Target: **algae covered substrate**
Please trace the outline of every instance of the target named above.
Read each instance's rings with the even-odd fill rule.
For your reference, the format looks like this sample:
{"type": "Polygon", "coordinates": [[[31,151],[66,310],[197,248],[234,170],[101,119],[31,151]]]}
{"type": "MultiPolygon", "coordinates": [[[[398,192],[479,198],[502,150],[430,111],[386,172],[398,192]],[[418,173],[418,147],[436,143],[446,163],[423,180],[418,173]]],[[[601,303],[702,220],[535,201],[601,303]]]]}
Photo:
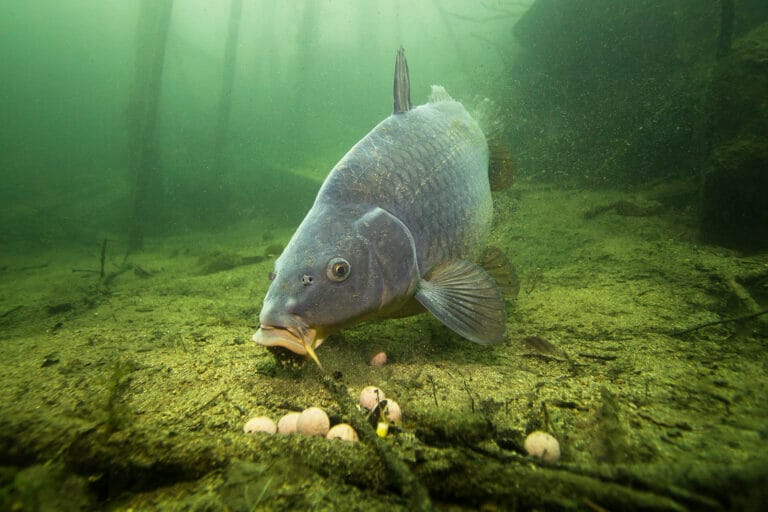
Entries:
{"type": "Polygon", "coordinates": [[[497,196],[493,242],[513,257],[520,279],[520,293],[510,304],[508,342],[483,348],[459,338],[428,316],[363,325],[331,338],[318,350],[325,371],[313,364],[283,367],[267,350],[249,341],[272,264],[268,246],[285,242],[291,230],[273,232],[251,221],[214,236],[190,235],[151,241],[144,252],[124,258],[118,248],[107,249],[105,277],[72,269],[98,269],[101,249],[40,252],[34,259],[3,255],[0,415],[0,450],[3,466],[1,502],[6,507],[210,510],[358,509],[407,511],[426,491],[433,507],[448,510],[570,509],[717,510],[755,507],[766,472],[767,357],[764,348],[765,323],[761,318],[714,325],[678,335],[680,330],[747,311],[746,292],[766,270],[766,260],[698,244],[684,212],[663,206],[669,191],[654,189],[633,193],[558,188],[523,182],[497,196]],[[296,435],[243,434],[242,425],[253,415],[278,416],[313,405],[324,408],[335,421],[360,419],[353,405],[362,387],[377,384],[402,405],[403,426],[383,439],[354,444],[296,435]],[[531,430],[549,430],[560,440],[564,457],[556,464],[542,464],[521,454],[524,435],[531,430]],[[646,216],[621,215],[616,207],[594,216],[594,208],[627,203],[645,206],[646,216]],[[386,350],[390,361],[380,369],[367,366],[371,353],[386,350]]]}

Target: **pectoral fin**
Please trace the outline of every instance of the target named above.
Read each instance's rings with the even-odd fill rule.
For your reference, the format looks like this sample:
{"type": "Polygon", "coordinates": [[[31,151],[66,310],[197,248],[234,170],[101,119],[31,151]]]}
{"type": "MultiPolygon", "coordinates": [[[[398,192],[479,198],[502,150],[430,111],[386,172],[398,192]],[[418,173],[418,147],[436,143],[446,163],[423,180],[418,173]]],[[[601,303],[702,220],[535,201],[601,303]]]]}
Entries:
{"type": "Polygon", "coordinates": [[[502,294],[493,278],[479,266],[467,261],[454,261],[441,266],[432,271],[427,277],[419,282],[415,297],[421,304],[445,325],[462,336],[476,343],[485,344],[497,343],[504,339],[506,314],[502,294]]]}

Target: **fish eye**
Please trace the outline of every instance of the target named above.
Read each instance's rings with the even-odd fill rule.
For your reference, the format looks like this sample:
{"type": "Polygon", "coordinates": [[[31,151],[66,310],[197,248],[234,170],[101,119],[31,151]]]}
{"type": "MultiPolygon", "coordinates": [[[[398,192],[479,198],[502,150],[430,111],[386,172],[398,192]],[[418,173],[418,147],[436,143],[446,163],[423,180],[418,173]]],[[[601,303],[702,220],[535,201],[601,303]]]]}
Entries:
{"type": "Polygon", "coordinates": [[[329,260],[327,268],[327,277],[331,280],[337,282],[344,281],[348,277],[350,270],[350,265],[348,261],[342,258],[336,257],[329,260]]]}

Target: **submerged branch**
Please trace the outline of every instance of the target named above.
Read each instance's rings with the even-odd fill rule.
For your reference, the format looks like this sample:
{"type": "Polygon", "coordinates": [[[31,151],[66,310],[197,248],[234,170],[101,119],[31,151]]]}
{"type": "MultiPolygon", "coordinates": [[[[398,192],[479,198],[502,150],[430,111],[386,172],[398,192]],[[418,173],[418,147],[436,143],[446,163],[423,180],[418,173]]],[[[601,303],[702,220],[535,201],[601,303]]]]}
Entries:
{"type": "Polygon", "coordinates": [[[700,324],[681,330],[672,332],[671,336],[678,336],[698,330],[705,327],[747,320],[761,316],[768,313],[768,309],[763,309],[763,310],[733,318],[711,321],[700,324]]]}
{"type": "Polygon", "coordinates": [[[409,501],[412,510],[429,511],[434,509],[431,502],[427,489],[390,445],[378,437],[376,432],[372,427],[358,412],[348,394],[346,387],[337,382],[329,375],[323,373],[322,380],[323,384],[337,402],[344,416],[349,417],[352,425],[358,433],[362,441],[370,445],[374,446],[382,461],[392,475],[399,486],[403,496],[409,501]]]}

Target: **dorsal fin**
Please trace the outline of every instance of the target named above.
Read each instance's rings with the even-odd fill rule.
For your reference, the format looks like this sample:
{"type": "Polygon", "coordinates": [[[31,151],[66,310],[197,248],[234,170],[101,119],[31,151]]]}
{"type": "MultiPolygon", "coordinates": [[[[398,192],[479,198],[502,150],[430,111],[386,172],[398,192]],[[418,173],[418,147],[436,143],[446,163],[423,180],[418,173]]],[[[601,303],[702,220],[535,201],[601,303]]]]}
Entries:
{"type": "Polygon", "coordinates": [[[393,114],[399,114],[404,113],[412,108],[410,96],[410,89],[409,72],[404,49],[401,45],[397,53],[393,86],[394,107],[393,114]]]}
{"type": "Polygon", "coordinates": [[[444,87],[437,85],[431,85],[431,91],[428,102],[432,103],[436,103],[450,101],[455,101],[449,94],[444,87]]]}

